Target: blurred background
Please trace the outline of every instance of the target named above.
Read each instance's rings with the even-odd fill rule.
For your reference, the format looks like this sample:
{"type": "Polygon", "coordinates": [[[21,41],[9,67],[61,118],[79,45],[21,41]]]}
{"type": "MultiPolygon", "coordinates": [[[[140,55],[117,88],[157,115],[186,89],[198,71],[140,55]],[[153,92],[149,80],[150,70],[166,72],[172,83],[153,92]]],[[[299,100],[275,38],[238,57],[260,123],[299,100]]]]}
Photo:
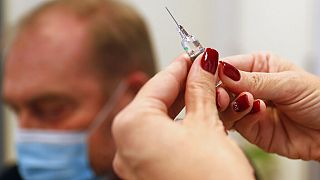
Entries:
{"type": "MultiPolygon", "coordinates": [[[[151,33],[153,42],[158,61],[159,69],[161,69],[170,63],[176,56],[182,52],[182,49],[175,25],[163,7],[168,6],[177,19],[189,32],[197,37],[204,46],[212,47],[218,50],[223,57],[241,53],[248,53],[254,51],[267,50],[290,59],[296,64],[311,72],[320,74],[320,2],[317,0],[299,1],[285,0],[277,1],[279,0],[203,0],[199,1],[195,0],[186,1],[170,0],[153,1],[147,0],[123,0],[133,6],[143,15],[149,26],[151,33]]],[[[262,179],[286,179],[295,180],[308,179],[313,180],[320,179],[320,168],[319,163],[291,160],[274,155],[269,155],[250,145],[234,133],[233,135],[244,148],[247,153],[252,159],[262,179]]],[[[5,36],[9,36],[15,25],[23,15],[47,0],[1,0],[1,9],[0,22],[2,26],[1,30],[5,30],[5,36]]],[[[3,107],[0,102],[0,113],[1,117],[0,126],[0,169],[6,164],[15,163],[14,136],[15,120],[3,107]]]]}

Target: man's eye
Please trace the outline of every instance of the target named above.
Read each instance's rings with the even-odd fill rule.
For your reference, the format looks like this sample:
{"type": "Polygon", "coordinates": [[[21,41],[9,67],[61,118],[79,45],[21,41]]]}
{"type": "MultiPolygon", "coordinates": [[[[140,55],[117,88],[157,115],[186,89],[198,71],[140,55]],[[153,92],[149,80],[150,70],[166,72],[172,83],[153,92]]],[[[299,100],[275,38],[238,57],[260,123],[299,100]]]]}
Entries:
{"type": "Polygon", "coordinates": [[[33,106],[32,109],[33,114],[40,119],[47,120],[53,120],[61,118],[65,116],[69,113],[71,109],[70,105],[63,103],[46,103],[42,104],[38,104],[33,106]]]}

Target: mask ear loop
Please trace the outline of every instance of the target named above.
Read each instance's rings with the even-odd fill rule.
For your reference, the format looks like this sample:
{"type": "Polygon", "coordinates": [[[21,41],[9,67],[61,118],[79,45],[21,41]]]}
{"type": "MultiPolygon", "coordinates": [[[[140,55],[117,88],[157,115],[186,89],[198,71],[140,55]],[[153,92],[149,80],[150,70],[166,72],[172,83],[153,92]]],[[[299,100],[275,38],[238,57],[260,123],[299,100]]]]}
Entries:
{"type": "Polygon", "coordinates": [[[123,95],[128,88],[128,86],[126,82],[122,80],[118,86],[117,87],[114,94],[111,97],[103,106],[101,110],[98,113],[92,124],[89,127],[87,131],[88,131],[88,134],[90,134],[96,129],[107,119],[114,108],[114,106],[122,95],[123,95]]]}

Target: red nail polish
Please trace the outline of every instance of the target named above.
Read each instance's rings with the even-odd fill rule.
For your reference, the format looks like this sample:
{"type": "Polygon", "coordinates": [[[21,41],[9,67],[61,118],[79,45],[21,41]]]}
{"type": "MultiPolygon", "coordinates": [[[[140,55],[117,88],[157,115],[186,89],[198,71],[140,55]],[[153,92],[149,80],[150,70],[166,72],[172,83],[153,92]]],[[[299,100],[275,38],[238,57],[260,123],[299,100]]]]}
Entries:
{"type": "Polygon", "coordinates": [[[220,61],[222,62],[221,63],[223,66],[223,73],[230,78],[235,81],[239,81],[241,77],[240,74],[239,70],[238,70],[233,66],[225,62],[220,61]]]}
{"type": "Polygon", "coordinates": [[[213,74],[213,76],[216,72],[218,65],[219,55],[217,51],[211,48],[207,48],[204,53],[201,60],[201,67],[208,72],[213,74]]]}
{"type": "Polygon", "coordinates": [[[234,101],[232,105],[232,106],[235,112],[242,112],[249,108],[250,107],[249,100],[247,94],[244,94],[234,101]]]}
{"type": "Polygon", "coordinates": [[[255,100],[253,104],[252,110],[251,110],[250,114],[252,114],[256,113],[260,111],[260,100],[255,100]]]}

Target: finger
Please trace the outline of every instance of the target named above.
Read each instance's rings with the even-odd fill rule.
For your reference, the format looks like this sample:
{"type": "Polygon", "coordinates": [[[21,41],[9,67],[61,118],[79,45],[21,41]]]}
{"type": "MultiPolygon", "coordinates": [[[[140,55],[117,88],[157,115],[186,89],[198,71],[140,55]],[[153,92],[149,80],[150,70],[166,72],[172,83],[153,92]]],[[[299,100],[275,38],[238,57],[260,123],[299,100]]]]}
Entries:
{"type": "Polygon", "coordinates": [[[224,111],[228,108],[230,101],[230,97],[227,91],[222,87],[218,87],[216,90],[216,102],[217,102],[216,104],[219,111],[219,112],[223,112],[224,111]]]}
{"type": "Polygon", "coordinates": [[[190,68],[191,64],[190,58],[185,54],[180,56],[172,63],[165,69],[157,74],[149,81],[145,85],[140,91],[133,102],[138,106],[144,110],[151,108],[154,112],[158,112],[163,113],[167,115],[168,109],[176,100],[181,90],[185,87],[185,83],[189,68],[190,68]]]}
{"type": "Polygon", "coordinates": [[[198,56],[194,62],[189,72],[187,80],[186,89],[186,110],[187,116],[192,116],[191,120],[201,119],[205,120],[209,120],[217,116],[216,99],[216,89],[215,85],[217,80],[217,72],[218,60],[219,56],[217,51],[211,48],[207,48],[203,55],[198,56]]]}
{"type": "Polygon", "coordinates": [[[225,112],[221,113],[220,114],[220,118],[223,122],[223,123],[226,128],[227,129],[231,129],[236,121],[240,120],[242,118],[250,112],[253,106],[254,100],[253,96],[249,93],[247,92],[243,92],[231,103],[229,107],[225,112]]]}
{"type": "Polygon", "coordinates": [[[252,108],[255,109],[255,110],[234,124],[234,128],[243,136],[250,142],[257,145],[263,145],[262,149],[268,149],[267,145],[271,144],[270,143],[270,137],[272,137],[273,126],[273,122],[269,120],[268,115],[267,109],[265,103],[261,100],[260,100],[254,102],[260,102],[254,104],[256,105],[252,108]]]}
{"type": "Polygon", "coordinates": [[[233,66],[225,62],[221,62],[221,66],[219,66],[219,76],[225,87],[232,92],[237,94],[243,92],[247,91],[251,93],[256,98],[272,100],[278,100],[280,101],[282,97],[287,97],[287,93],[292,89],[292,84],[297,84],[299,80],[297,73],[290,71],[283,72],[277,73],[257,73],[259,72],[252,73],[248,72],[240,71],[233,66]]]}
{"type": "Polygon", "coordinates": [[[232,56],[224,58],[223,59],[222,61],[226,62],[243,71],[252,72],[278,72],[292,70],[297,70],[301,69],[297,67],[288,61],[279,57],[268,52],[255,52],[257,53],[253,53],[244,55],[240,55],[232,56]]]}

